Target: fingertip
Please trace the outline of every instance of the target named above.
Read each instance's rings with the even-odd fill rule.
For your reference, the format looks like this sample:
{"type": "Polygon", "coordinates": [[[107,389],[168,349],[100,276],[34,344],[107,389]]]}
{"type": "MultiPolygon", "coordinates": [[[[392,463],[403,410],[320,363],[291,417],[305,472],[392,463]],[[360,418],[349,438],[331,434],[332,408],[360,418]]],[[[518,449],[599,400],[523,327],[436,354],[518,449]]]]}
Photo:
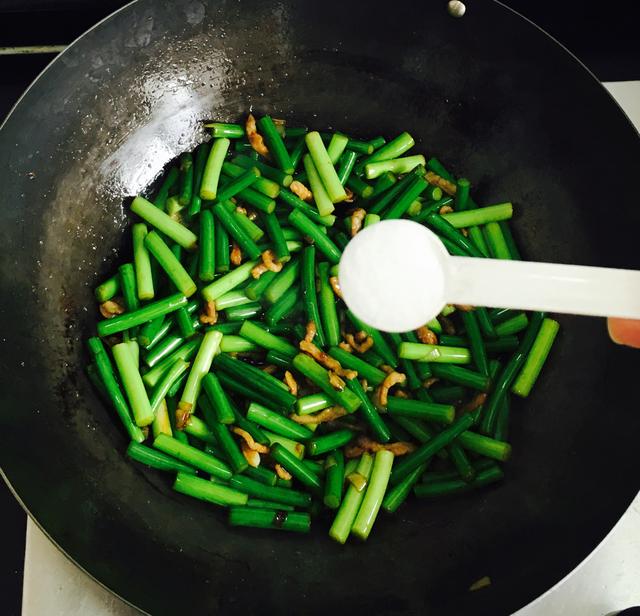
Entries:
{"type": "Polygon", "coordinates": [[[607,321],[609,335],[614,343],[621,345],[629,346],[635,348],[640,348],[640,321],[628,319],[610,318],[607,321]]]}

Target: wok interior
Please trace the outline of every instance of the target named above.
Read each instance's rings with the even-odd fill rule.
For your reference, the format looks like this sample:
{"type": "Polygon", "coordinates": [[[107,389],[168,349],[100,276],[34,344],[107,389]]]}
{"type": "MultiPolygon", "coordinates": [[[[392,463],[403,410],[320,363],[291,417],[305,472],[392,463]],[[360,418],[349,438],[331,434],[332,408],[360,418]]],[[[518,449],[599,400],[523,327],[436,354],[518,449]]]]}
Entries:
{"type": "MultiPolygon", "coordinates": [[[[327,520],[317,521],[309,538],[227,527],[224,513],[172,492],[169,478],[128,462],[123,455],[127,443],[114,415],[92,391],[83,371],[87,358],[83,345],[97,318],[91,290],[130,254],[127,207],[130,197],[145,189],[173,157],[204,139],[201,120],[236,121],[251,109],[317,128],[340,129],[361,137],[392,136],[406,129],[416,138],[416,151],[436,156],[455,173],[470,177],[481,204],[512,200],[518,211],[513,228],[527,258],[588,264],[638,266],[629,233],[587,206],[594,195],[609,193],[606,177],[624,177],[627,162],[594,152],[593,143],[633,149],[623,120],[590,78],[543,35],[499,6],[480,7],[462,21],[450,21],[438,3],[395,5],[393,19],[340,9],[340,4],[249,3],[176,2],[171,9],[141,1],[105,23],[59,59],[26,97],[3,131],[2,144],[18,143],[20,154],[7,160],[6,173],[17,172],[2,221],[5,250],[21,258],[2,270],[10,316],[16,325],[3,352],[15,374],[10,392],[3,393],[7,409],[3,466],[18,493],[47,532],[88,571],[138,605],[156,613],[181,607],[180,590],[204,612],[291,608],[306,614],[331,609],[395,612],[443,609],[492,613],[519,608],[575,566],[606,533],[638,489],[628,478],[632,463],[629,453],[639,421],[631,403],[629,354],[610,345],[601,321],[562,317],[562,336],[530,401],[514,404],[510,440],[515,448],[502,485],[444,501],[408,502],[394,517],[380,518],[367,545],[335,546],[326,536],[327,520]],[[589,98],[592,109],[576,108],[557,93],[561,88],[589,98]],[[494,585],[483,593],[467,593],[468,585],[485,574],[494,585]],[[492,29],[502,32],[499,43],[490,36],[492,29]]],[[[617,216],[632,223],[639,221],[622,186],[617,216]]]]}

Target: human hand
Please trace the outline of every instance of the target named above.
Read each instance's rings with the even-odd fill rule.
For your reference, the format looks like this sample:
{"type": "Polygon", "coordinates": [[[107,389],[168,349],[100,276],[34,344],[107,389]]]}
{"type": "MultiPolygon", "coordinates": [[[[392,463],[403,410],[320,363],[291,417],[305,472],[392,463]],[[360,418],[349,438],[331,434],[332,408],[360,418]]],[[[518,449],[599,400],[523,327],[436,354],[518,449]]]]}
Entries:
{"type": "Polygon", "coordinates": [[[615,318],[608,318],[608,330],[611,338],[615,343],[630,346],[636,348],[640,348],[640,320],[636,320],[615,318]]]}

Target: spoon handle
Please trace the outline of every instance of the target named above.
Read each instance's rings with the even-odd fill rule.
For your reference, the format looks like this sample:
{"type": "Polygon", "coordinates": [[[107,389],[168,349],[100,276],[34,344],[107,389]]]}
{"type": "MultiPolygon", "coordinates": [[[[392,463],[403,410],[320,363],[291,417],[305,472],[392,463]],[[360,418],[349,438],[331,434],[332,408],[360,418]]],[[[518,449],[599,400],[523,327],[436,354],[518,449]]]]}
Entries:
{"type": "Polygon", "coordinates": [[[635,319],[640,319],[640,271],[560,264],[460,257],[451,257],[445,294],[447,303],[546,311],[594,316],[610,316],[635,319]]]}

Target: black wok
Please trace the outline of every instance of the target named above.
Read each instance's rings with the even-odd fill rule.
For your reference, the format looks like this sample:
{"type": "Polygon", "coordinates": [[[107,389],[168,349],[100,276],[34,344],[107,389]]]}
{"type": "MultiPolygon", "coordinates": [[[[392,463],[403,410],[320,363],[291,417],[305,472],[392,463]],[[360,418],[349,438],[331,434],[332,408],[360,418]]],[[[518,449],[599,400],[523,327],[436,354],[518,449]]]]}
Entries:
{"type": "Polygon", "coordinates": [[[91,290],[129,250],[123,200],[144,188],[171,158],[205,138],[198,122],[206,118],[235,119],[250,107],[320,127],[343,127],[365,136],[412,130],[422,150],[472,179],[481,204],[510,199],[518,205],[514,231],[528,259],[640,268],[635,242],[640,218],[635,180],[640,170],[640,139],[607,93],[575,58],[533,25],[496,2],[472,2],[463,20],[448,18],[443,1],[399,1],[379,11],[370,3],[233,0],[156,2],[140,0],[103,21],[54,61],[24,96],[0,131],[1,368],[0,463],[15,493],[44,531],[87,572],[131,603],[151,613],[339,613],[502,614],[523,606],[575,567],[609,531],[638,490],[636,446],[640,423],[635,395],[636,355],[609,342],[602,320],[562,317],[562,337],[531,400],[513,408],[513,455],[503,485],[449,501],[407,504],[394,519],[381,519],[366,545],[335,546],[320,523],[309,538],[230,529],[218,511],[172,492],[167,478],[129,463],[122,455],[127,442],[111,411],[99,402],[83,373],[85,340],[95,319],[91,290]],[[494,583],[485,591],[468,593],[469,584],[488,574],[494,583]]]}

